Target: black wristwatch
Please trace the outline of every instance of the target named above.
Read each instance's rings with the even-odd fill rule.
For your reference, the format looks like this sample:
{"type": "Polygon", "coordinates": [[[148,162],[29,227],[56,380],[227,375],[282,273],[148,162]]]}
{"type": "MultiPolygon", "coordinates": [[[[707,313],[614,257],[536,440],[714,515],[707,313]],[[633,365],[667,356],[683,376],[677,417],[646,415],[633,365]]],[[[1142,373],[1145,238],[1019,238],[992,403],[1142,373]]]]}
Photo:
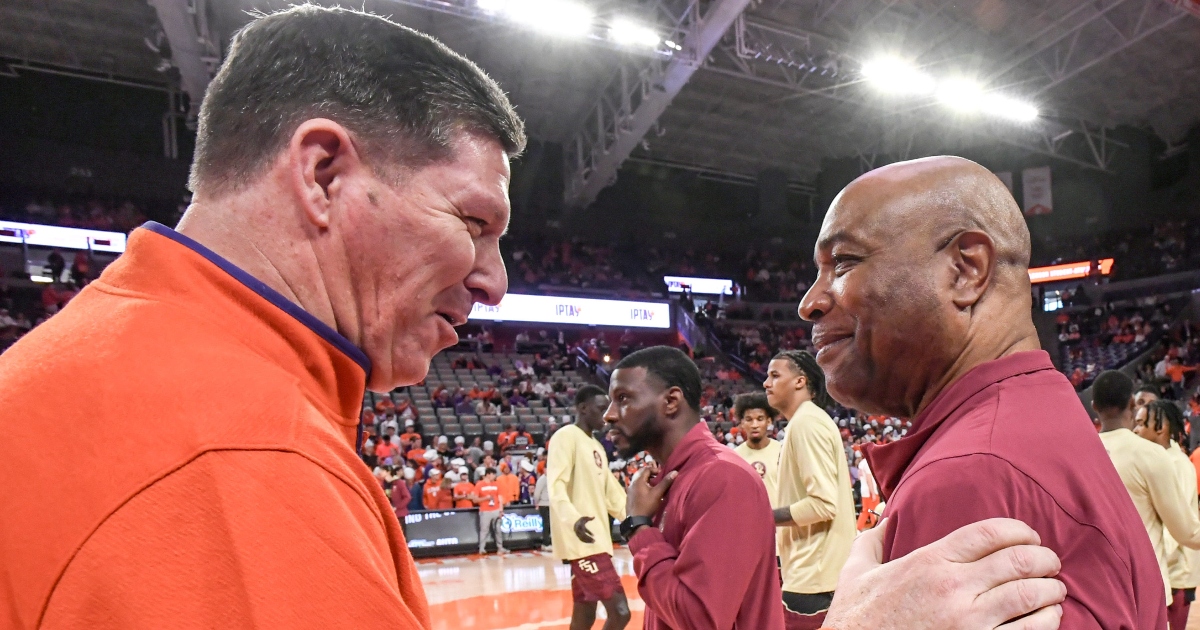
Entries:
{"type": "Polygon", "coordinates": [[[644,516],[630,516],[621,523],[620,528],[620,532],[625,539],[629,540],[637,529],[643,526],[653,526],[653,522],[652,518],[644,516]]]}

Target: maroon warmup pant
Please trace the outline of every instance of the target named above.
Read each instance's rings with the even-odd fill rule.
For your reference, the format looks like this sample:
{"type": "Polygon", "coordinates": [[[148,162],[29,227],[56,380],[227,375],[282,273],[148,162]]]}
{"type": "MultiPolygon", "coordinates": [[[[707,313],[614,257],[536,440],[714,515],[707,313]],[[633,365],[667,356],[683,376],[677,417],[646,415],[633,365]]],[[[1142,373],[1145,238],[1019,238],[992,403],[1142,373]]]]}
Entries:
{"type": "Polygon", "coordinates": [[[1191,603],[1194,599],[1195,593],[1195,589],[1172,589],[1173,598],[1168,607],[1169,630],[1184,630],[1186,629],[1191,603]]]}

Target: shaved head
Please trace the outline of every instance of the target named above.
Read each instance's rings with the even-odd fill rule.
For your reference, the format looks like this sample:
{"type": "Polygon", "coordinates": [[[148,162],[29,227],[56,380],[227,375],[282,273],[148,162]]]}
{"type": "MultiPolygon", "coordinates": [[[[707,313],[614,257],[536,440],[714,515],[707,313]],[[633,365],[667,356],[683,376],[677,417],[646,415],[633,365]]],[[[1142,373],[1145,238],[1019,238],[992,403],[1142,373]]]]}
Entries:
{"type": "Polygon", "coordinates": [[[1029,278],[1030,236],[1022,214],[1004,184],[984,167],[963,158],[941,156],[892,164],[867,173],[847,186],[835,199],[823,223],[814,254],[820,274],[800,305],[800,316],[814,322],[813,338],[818,350],[817,360],[827,375],[829,392],[840,402],[861,410],[911,417],[943,387],[973,366],[1018,349],[1036,349],[1036,334],[1032,326],[1029,278]]]}

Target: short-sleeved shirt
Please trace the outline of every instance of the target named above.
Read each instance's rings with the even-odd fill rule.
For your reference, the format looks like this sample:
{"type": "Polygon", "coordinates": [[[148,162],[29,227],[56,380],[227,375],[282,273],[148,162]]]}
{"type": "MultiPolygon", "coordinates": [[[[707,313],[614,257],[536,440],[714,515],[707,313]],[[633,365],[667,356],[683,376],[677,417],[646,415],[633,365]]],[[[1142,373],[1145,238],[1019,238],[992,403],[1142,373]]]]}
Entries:
{"type": "Polygon", "coordinates": [[[744,459],[758,472],[764,483],[773,507],[776,507],[776,500],[778,491],[779,465],[782,446],[779,441],[768,438],[764,447],[760,449],[755,449],[750,446],[749,442],[745,442],[734,449],[737,454],[744,459]]]}
{"type": "Polygon", "coordinates": [[[1063,567],[1058,577],[1068,587],[1062,620],[1063,629],[1165,630],[1167,622],[1165,596],[1159,564],[1135,506],[1071,384],[1053,366],[1045,351],[1020,352],[979,365],[943,390],[913,421],[909,435],[893,443],[863,447],[887,506],[883,515],[890,518],[884,541],[884,561],[891,561],[942,538],[963,525],[993,517],[1006,517],[1023,521],[1039,533],[1043,545],[1058,553],[1063,567]]]}
{"type": "Polygon", "coordinates": [[[475,492],[475,485],[468,481],[461,481],[453,486],[454,507],[458,509],[465,509],[474,507],[474,504],[468,497],[475,492]]]}
{"type": "Polygon", "coordinates": [[[487,512],[499,510],[504,506],[504,498],[498,485],[494,482],[481,481],[476,486],[475,493],[480,499],[478,504],[480,512],[487,512]]]}

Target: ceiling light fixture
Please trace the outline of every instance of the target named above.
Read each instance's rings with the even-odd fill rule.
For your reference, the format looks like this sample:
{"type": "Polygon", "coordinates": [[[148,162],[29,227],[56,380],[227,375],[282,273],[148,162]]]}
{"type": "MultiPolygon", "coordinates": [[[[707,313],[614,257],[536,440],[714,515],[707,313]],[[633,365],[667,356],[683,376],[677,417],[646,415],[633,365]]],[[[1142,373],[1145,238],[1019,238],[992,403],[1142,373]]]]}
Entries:
{"type": "Polygon", "coordinates": [[[953,79],[939,83],[935,97],[938,101],[955,110],[965,113],[974,113],[981,110],[984,97],[983,88],[976,82],[965,79],[953,79]]]}
{"type": "Polygon", "coordinates": [[[498,6],[507,18],[533,29],[552,35],[566,37],[581,37],[587,35],[593,27],[594,13],[586,6],[577,2],[565,0],[511,0],[502,3],[497,0],[488,0],[488,4],[498,6]]]}
{"type": "Polygon", "coordinates": [[[997,94],[987,94],[981,104],[981,110],[988,114],[1016,122],[1031,122],[1037,119],[1040,113],[1037,107],[1031,103],[1019,99],[997,94]]]}
{"type": "Polygon", "coordinates": [[[619,44],[630,46],[639,46],[655,48],[663,41],[654,29],[624,18],[618,18],[613,21],[609,31],[611,39],[619,44]]]}
{"type": "Polygon", "coordinates": [[[869,61],[862,66],[862,75],[872,86],[886,93],[901,94],[926,95],[933,93],[936,83],[933,77],[922,71],[913,63],[895,56],[880,56],[869,61]]]}

